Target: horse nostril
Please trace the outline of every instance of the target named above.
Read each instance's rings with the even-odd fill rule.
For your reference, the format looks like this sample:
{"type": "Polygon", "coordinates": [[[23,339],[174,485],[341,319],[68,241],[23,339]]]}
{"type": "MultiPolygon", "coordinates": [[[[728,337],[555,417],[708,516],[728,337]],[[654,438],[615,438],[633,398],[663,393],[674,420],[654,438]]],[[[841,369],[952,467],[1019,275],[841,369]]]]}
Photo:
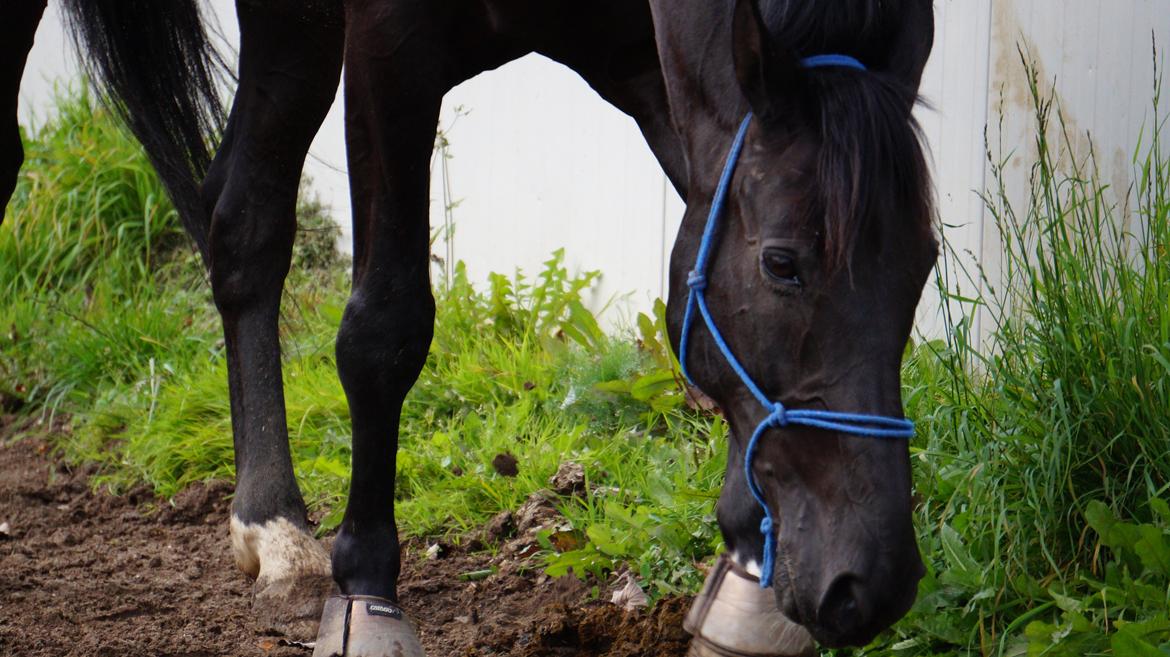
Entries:
{"type": "Polygon", "coordinates": [[[817,624],[837,634],[850,635],[859,628],[865,625],[865,621],[860,610],[858,599],[860,583],[856,578],[850,575],[844,575],[837,578],[825,593],[817,612],[817,624]]]}

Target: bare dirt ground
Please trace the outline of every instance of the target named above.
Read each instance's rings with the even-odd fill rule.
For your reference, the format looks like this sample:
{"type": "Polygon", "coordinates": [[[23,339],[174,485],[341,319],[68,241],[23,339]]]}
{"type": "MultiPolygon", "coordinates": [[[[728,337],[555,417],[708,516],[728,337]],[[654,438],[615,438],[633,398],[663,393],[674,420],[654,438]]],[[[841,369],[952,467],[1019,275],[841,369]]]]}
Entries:
{"type": "MultiPolygon", "coordinates": [[[[309,657],[309,649],[289,644],[256,624],[250,611],[251,583],[235,569],[228,551],[227,527],[231,486],[224,481],[193,487],[170,502],[156,500],[145,488],[119,497],[92,490],[87,469],[71,469],[54,458],[42,440],[6,440],[0,419],[0,655],[26,657],[154,655],[197,657],[227,655],[309,657]]],[[[687,637],[680,626],[688,600],[665,600],[652,611],[629,611],[590,597],[591,587],[573,578],[552,579],[488,554],[452,549],[438,559],[427,559],[425,543],[407,544],[400,593],[404,604],[421,626],[423,643],[431,657],[499,655],[503,656],[672,657],[685,655],[687,637]],[[497,572],[479,581],[467,581],[467,574],[492,569],[497,572]]]]}

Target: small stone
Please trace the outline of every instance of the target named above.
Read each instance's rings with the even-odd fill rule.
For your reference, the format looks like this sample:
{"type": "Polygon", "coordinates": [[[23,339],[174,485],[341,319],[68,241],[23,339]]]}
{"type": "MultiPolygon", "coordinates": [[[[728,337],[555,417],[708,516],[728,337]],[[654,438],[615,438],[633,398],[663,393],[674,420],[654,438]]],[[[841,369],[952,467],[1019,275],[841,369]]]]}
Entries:
{"type": "Polygon", "coordinates": [[[0,538],[11,538],[11,531],[10,526],[8,522],[2,522],[0,525],[0,538]]]}
{"type": "Polygon", "coordinates": [[[439,560],[443,555],[444,551],[442,545],[438,543],[436,543],[429,546],[426,551],[426,558],[429,560],[439,560]]]}

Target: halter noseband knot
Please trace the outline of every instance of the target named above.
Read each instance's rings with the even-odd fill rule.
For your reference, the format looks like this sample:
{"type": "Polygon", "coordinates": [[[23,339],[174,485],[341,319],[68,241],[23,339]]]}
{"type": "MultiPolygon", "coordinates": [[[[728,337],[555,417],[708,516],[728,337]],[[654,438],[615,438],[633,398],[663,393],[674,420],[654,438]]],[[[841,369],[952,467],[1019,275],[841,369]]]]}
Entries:
{"type": "Polygon", "coordinates": [[[789,425],[789,421],[787,415],[787,408],[781,403],[776,403],[772,405],[772,411],[766,421],[770,427],[782,428],[789,425]]]}
{"type": "Polygon", "coordinates": [[[708,282],[705,274],[697,271],[692,271],[688,274],[687,285],[691,290],[703,291],[707,289],[708,282]]]}
{"type": "MultiPolygon", "coordinates": [[[[772,400],[754,380],[736,357],[716,324],[705,297],[708,282],[706,274],[713,250],[719,221],[723,213],[736,166],[742,151],[752,116],[750,112],[744,119],[733,142],[718,184],[699,247],[694,268],[688,275],[687,285],[690,289],[679,343],[679,363],[688,381],[693,381],[687,366],[688,345],[692,326],[697,317],[701,317],[708,330],[709,336],[737,377],[768,414],[757,426],[746,448],[744,458],[744,472],[749,491],[761,508],[764,516],[760,528],[764,541],[764,552],[761,565],[760,586],[766,588],[772,586],[777,538],[772,513],[756,480],[752,467],[759,444],[769,429],[779,429],[794,425],[849,435],[884,439],[909,438],[914,435],[914,425],[909,419],[812,409],[787,409],[781,402],[772,400]]],[[[820,55],[801,60],[805,68],[841,67],[865,71],[865,66],[855,58],[843,55],[820,55]]]]}

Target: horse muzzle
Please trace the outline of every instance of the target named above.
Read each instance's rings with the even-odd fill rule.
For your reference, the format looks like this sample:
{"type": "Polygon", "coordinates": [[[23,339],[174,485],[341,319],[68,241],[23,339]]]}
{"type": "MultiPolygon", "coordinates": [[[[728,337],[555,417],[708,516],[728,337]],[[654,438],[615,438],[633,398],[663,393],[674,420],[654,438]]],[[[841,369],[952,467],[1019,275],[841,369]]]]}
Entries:
{"type": "Polygon", "coordinates": [[[913,555],[889,564],[892,568],[881,567],[868,570],[868,577],[846,570],[824,578],[828,584],[808,590],[799,585],[779,587],[772,594],[779,608],[789,617],[807,628],[818,643],[831,648],[867,645],[882,631],[898,621],[913,605],[917,594],[917,583],[926,571],[915,549],[913,555]]]}

